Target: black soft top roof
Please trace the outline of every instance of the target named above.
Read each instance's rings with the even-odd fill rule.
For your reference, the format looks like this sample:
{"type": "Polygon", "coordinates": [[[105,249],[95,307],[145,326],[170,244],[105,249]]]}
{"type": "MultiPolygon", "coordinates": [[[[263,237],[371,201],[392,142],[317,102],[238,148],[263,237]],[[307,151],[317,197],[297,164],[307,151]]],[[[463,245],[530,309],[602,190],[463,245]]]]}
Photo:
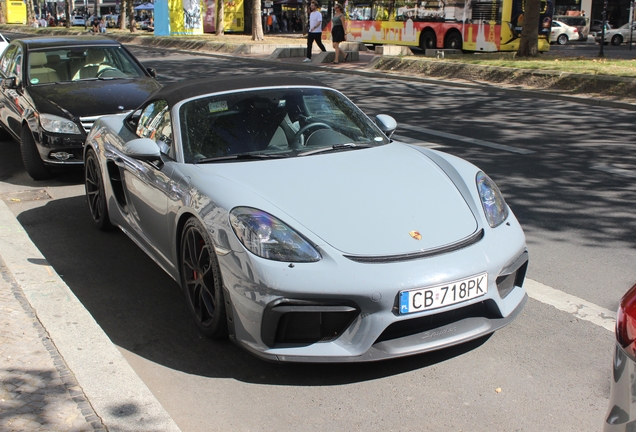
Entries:
{"type": "Polygon", "coordinates": [[[308,78],[300,77],[292,77],[280,75],[261,75],[259,76],[249,75],[247,76],[219,77],[190,80],[168,84],[155,92],[150,98],[151,100],[163,99],[167,101],[170,107],[181,101],[192,98],[197,96],[220,92],[262,87],[312,86],[325,86],[320,81],[308,78]]]}

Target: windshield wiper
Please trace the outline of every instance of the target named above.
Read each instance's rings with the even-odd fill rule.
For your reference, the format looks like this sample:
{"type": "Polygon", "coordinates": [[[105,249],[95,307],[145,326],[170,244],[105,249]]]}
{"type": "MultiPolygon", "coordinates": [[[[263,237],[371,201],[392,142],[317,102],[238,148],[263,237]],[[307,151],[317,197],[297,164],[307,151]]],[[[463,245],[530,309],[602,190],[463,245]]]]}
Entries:
{"type": "Polygon", "coordinates": [[[306,156],[321,153],[335,151],[358,149],[370,148],[371,146],[369,144],[361,143],[356,143],[350,142],[352,143],[337,144],[330,146],[304,152],[298,154],[298,156],[306,156]]]}
{"type": "Polygon", "coordinates": [[[237,154],[235,155],[230,155],[204,158],[196,161],[195,164],[204,163],[217,162],[239,160],[260,160],[273,159],[286,158],[290,156],[287,154],[237,154]]]}

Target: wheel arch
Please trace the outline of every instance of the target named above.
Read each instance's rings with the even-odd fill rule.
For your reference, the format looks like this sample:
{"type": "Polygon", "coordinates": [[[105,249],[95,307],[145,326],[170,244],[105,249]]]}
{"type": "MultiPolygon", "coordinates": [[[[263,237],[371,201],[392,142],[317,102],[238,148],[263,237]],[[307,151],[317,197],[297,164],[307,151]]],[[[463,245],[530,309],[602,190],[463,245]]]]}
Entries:
{"type": "Polygon", "coordinates": [[[446,47],[448,42],[449,41],[451,37],[457,36],[460,40],[461,46],[459,49],[463,49],[463,45],[464,39],[459,29],[455,28],[450,28],[445,34],[443,39],[444,41],[444,47],[446,47]]]}
{"type": "Polygon", "coordinates": [[[429,34],[433,34],[435,38],[435,43],[433,48],[438,48],[438,46],[439,40],[438,35],[434,28],[429,25],[421,29],[421,31],[419,37],[419,45],[420,47],[424,47],[424,37],[429,34]]]}

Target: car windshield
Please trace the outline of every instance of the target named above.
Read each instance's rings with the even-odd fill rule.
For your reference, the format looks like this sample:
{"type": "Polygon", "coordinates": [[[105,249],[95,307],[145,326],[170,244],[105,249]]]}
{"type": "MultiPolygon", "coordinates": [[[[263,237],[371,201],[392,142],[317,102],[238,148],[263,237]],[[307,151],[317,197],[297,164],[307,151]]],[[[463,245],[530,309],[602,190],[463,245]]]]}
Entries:
{"type": "Polygon", "coordinates": [[[368,117],[341,93],[325,88],[310,88],[293,87],[236,92],[200,98],[186,102],[178,108],[180,126],[185,161],[189,163],[236,160],[244,160],[251,157],[262,160],[264,155],[295,156],[315,155],[323,152],[362,149],[391,142],[368,117]]]}
{"type": "Polygon", "coordinates": [[[145,76],[144,72],[125,50],[121,47],[113,46],[97,46],[93,47],[59,47],[43,50],[31,51],[29,55],[28,74],[28,82],[32,85],[37,85],[68,82],[83,80],[116,79],[136,78],[145,76]]]}

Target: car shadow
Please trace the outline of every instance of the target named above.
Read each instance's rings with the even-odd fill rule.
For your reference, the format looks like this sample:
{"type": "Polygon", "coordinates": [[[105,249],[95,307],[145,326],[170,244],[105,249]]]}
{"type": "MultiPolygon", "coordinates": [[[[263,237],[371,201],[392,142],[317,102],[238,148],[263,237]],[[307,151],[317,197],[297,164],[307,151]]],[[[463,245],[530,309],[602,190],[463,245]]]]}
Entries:
{"type": "Polygon", "coordinates": [[[275,385],[295,385],[302,386],[337,385],[376,379],[427,367],[464,354],[482,345],[489,337],[485,337],[469,343],[427,354],[386,361],[360,364],[284,364],[267,362],[257,358],[227,340],[211,340],[201,336],[189,315],[184,297],[178,285],[121,231],[100,232],[93,226],[84,196],[53,200],[43,206],[22,212],[17,218],[34,243],[111,340],[118,346],[150,361],[185,373],[208,377],[232,378],[244,382],[275,385]]]}

